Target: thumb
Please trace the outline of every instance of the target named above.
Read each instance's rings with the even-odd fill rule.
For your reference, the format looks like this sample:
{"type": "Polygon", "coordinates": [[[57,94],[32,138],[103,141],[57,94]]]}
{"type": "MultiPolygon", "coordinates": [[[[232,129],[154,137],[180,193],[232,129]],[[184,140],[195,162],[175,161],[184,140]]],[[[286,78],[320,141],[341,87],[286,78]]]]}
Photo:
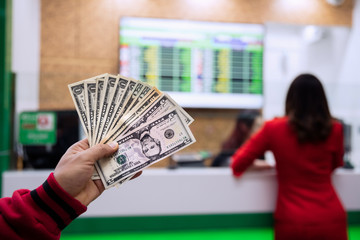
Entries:
{"type": "Polygon", "coordinates": [[[110,156],[117,151],[118,147],[118,143],[116,141],[105,144],[98,144],[84,151],[84,157],[91,160],[95,163],[98,160],[102,158],[110,156]]]}

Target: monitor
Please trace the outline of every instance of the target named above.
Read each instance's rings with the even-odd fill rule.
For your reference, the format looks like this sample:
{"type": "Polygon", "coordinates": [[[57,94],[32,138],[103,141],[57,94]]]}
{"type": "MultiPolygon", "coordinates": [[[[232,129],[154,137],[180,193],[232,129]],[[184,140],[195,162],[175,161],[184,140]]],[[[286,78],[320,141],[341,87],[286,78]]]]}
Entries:
{"type": "Polygon", "coordinates": [[[120,61],[119,68],[121,75],[132,77],[158,87],[162,91],[166,91],[179,104],[183,107],[192,108],[219,108],[260,109],[263,104],[263,48],[264,26],[260,24],[252,24],[196,21],[165,19],[125,17],[120,19],[120,51],[119,55],[120,61]]]}

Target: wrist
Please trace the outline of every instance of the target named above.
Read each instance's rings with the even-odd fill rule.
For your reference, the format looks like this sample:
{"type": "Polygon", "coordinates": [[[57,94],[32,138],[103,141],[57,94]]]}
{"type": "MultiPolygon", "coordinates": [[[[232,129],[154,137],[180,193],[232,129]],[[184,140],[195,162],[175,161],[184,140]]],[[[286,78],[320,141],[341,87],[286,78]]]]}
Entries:
{"type": "Polygon", "coordinates": [[[76,218],[81,214],[87,210],[87,207],[67,193],[58,183],[54,176],[52,172],[45,182],[40,186],[34,190],[30,192],[30,196],[35,204],[46,214],[52,219],[60,230],[66,227],[70,222],[76,218]]]}
{"type": "Polygon", "coordinates": [[[65,184],[64,184],[61,178],[61,177],[56,176],[56,173],[51,173],[48,180],[50,179],[50,181],[49,181],[53,187],[54,188],[56,189],[57,193],[69,201],[73,201],[86,207],[88,205],[84,204],[83,203],[83,202],[76,198],[76,195],[71,193],[71,191],[67,191],[69,190],[65,187],[63,187],[67,185],[65,184]]]}
{"type": "Polygon", "coordinates": [[[73,197],[82,203],[83,205],[87,206],[99,196],[104,190],[103,186],[100,180],[94,180],[96,181],[90,180],[89,180],[82,190],[77,194],[73,197]]]}

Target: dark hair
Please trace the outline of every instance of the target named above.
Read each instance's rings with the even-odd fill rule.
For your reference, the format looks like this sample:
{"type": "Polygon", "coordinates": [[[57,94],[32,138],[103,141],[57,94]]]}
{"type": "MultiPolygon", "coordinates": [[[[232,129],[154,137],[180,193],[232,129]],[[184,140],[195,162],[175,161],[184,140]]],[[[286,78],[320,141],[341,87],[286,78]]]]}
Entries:
{"type": "Polygon", "coordinates": [[[295,132],[300,143],[309,142],[315,143],[316,142],[320,142],[326,140],[331,131],[332,123],[332,118],[329,109],[324,89],[318,78],[310,74],[302,74],[297,77],[294,80],[291,84],[286,97],[285,113],[288,116],[290,125],[295,132]]]}
{"type": "Polygon", "coordinates": [[[223,142],[222,147],[222,151],[234,151],[245,142],[251,133],[252,128],[257,117],[260,116],[260,112],[257,110],[243,110],[237,115],[236,122],[236,123],[233,131],[226,141],[223,142]]]}

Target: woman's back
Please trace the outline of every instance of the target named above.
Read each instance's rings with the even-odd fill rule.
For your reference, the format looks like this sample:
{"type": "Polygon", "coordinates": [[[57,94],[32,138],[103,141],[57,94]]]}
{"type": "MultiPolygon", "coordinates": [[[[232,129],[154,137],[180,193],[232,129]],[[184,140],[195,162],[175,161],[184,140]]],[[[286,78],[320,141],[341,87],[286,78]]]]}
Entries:
{"type": "Polygon", "coordinates": [[[335,168],[342,165],[343,149],[342,143],[343,139],[342,128],[340,123],[334,122],[330,135],[324,142],[318,143],[299,143],[293,130],[289,127],[288,118],[284,117],[268,122],[264,128],[267,140],[269,138],[268,147],[275,155],[279,190],[278,199],[275,217],[280,220],[302,223],[312,223],[337,220],[339,217],[344,218],[344,211],[331,184],[331,174],[335,168]]]}
{"type": "Polygon", "coordinates": [[[321,83],[313,74],[300,74],[290,85],[286,98],[285,111],[286,117],[275,119],[264,124],[263,128],[251,137],[233,156],[231,165],[235,176],[240,176],[252,163],[256,158],[268,150],[272,151],[275,156],[278,182],[278,192],[277,205],[275,211],[275,240],[289,239],[293,240],[297,239],[306,240],[310,239],[343,240],[347,239],[347,230],[346,215],[341,203],[331,183],[331,174],[335,168],[343,165],[343,136],[341,124],[333,120],[329,110],[325,93],[321,83]]]}
{"type": "Polygon", "coordinates": [[[299,143],[296,135],[290,126],[287,116],[269,121],[240,148],[236,152],[232,158],[232,166],[234,176],[240,176],[252,163],[258,156],[269,150],[273,152],[276,161],[276,165],[278,182],[278,194],[276,207],[274,215],[275,221],[275,240],[289,239],[294,240],[298,239],[305,240],[311,239],[342,240],[347,239],[347,229],[346,214],[338,197],[331,183],[331,174],[335,168],[342,165],[343,149],[343,137],[341,124],[337,122],[333,122],[330,134],[326,140],[320,143],[299,143]]]}

